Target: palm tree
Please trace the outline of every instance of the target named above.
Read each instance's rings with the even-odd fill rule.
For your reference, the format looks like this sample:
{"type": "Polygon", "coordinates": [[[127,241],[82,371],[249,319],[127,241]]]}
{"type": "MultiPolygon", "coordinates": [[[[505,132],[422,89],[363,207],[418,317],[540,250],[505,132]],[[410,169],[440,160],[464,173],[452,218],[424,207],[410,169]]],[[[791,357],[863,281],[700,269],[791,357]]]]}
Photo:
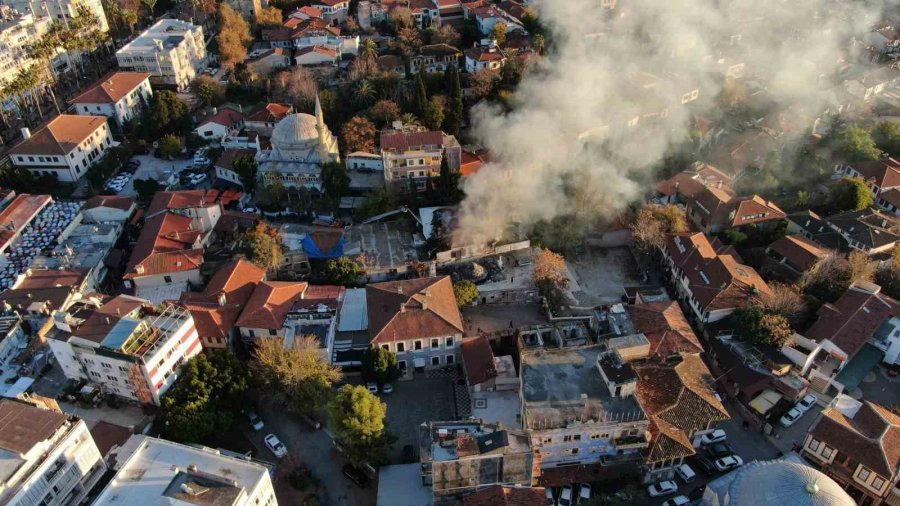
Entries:
{"type": "Polygon", "coordinates": [[[377,51],[377,45],[374,40],[368,39],[361,44],[358,51],[358,57],[362,58],[375,60],[378,56],[377,51]]]}
{"type": "Polygon", "coordinates": [[[354,99],[361,105],[368,106],[372,104],[376,97],[376,92],[375,88],[369,80],[363,79],[357,85],[354,91],[354,99]]]}
{"type": "Polygon", "coordinates": [[[411,113],[405,113],[401,116],[401,120],[404,125],[421,125],[420,121],[418,117],[411,113]]]}

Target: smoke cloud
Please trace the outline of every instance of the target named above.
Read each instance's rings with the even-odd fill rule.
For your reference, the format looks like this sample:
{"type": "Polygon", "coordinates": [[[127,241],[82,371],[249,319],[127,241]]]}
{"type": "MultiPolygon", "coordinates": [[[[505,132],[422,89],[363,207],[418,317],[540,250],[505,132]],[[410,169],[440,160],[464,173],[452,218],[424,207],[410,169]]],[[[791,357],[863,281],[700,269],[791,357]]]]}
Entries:
{"type": "Polygon", "coordinates": [[[830,103],[839,84],[832,77],[839,67],[855,61],[850,42],[852,35],[864,33],[881,15],[881,7],[834,0],[646,0],[621,2],[616,11],[603,11],[599,0],[535,0],[542,24],[552,33],[554,49],[521,82],[512,99],[512,112],[505,112],[496,106],[479,104],[472,111],[475,136],[491,150],[493,162],[466,180],[457,239],[468,243],[496,239],[512,224],[529,227],[569,216],[611,216],[644,195],[651,179],[650,169],[687,139],[694,116],[717,116],[716,99],[728,73],[743,74],[743,81],[767,91],[767,97],[782,110],[789,109],[800,119],[803,113],[815,117],[830,103]]]}

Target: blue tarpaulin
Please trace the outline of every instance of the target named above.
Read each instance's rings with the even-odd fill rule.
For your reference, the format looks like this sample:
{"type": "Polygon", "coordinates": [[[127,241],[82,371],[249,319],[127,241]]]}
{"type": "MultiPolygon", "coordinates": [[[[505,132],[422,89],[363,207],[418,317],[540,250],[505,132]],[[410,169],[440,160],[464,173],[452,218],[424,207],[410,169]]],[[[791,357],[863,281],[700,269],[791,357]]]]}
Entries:
{"type": "Polygon", "coordinates": [[[309,258],[326,259],[338,258],[344,255],[344,248],[345,240],[342,232],[313,232],[306,235],[302,241],[302,246],[309,258]]]}

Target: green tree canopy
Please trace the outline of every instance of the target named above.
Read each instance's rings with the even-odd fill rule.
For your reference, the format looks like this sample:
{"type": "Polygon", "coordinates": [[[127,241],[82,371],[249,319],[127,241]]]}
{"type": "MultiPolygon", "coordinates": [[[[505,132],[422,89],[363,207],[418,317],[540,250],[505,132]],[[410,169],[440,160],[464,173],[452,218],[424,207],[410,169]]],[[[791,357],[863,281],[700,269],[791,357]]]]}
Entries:
{"type": "Polygon", "coordinates": [[[135,179],[133,183],[135,191],[140,199],[144,201],[148,201],[154,196],[156,192],[161,190],[161,186],[159,182],[154,179],[135,179]]]}
{"type": "Polygon", "coordinates": [[[872,137],[879,149],[886,152],[895,157],[900,156],[900,121],[886,121],[878,124],[872,131],[872,137]]]}
{"type": "Polygon", "coordinates": [[[245,191],[252,192],[255,188],[258,169],[258,165],[254,155],[244,155],[236,158],[233,165],[234,171],[239,175],[245,191]]]}
{"type": "Polygon", "coordinates": [[[340,444],[344,447],[345,455],[349,461],[357,465],[367,462],[379,460],[383,455],[390,441],[385,428],[386,405],[364,387],[360,386],[344,385],[327,404],[331,428],[340,444]]]}
{"type": "Polygon", "coordinates": [[[376,346],[372,346],[364,351],[361,358],[361,375],[364,381],[373,381],[383,384],[389,383],[400,377],[401,372],[399,368],[396,354],[386,349],[376,346]]]}
{"type": "Polygon", "coordinates": [[[283,240],[279,230],[274,226],[264,223],[260,223],[253,229],[245,233],[243,240],[249,245],[250,251],[250,260],[255,264],[264,269],[272,269],[276,268],[280,265],[284,250],[283,240]]]}
{"type": "Polygon", "coordinates": [[[190,90],[201,104],[208,106],[217,106],[224,102],[226,91],[225,87],[212,77],[207,75],[201,75],[192,81],[190,85],[190,90]]]}
{"type": "Polygon", "coordinates": [[[792,338],[793,332],[787,319],[782,315],[767,311],[757,306],[751,306],[736,309],[732,316],[734,323],[736,335],[740,340],[756,345],[770,346],[779,348],[792,338]]]}
{"type": "Polygon", "coordinates": [[[254,368],[265,382],[281,391],[298,411],[312,414],[324,407],[332,393],[332,387],[341,377],[340,369],[333,366],[321,355],[318,339],[314,336],[301,336],[295,338],[293,347],[286,348],[282,337],[263,338],[258,341],[255,354],[254,368]]]}
{"type": "Polygon", "coordinates": [[[160,155],[165,156],[174,156],[180,153],[182,146],[181,140],[176,136],[172,134],[168,134],[161,138],[159,142],[159,147],[158,147],[160,155]]]}
{"type": "Polygon", "coordinates": [[[231,425],[235,413],[244,407],[243,395],[250,388],[252,379],[248,367],[232,353],[221,350],[216,350],[209,354],[201,354],[194,357],[182,367],[177,382],[162,398],[160,417],[160,428],[165,437],[174,441],[202,443],[209,438],[225,432],[231,425]]]}
{"type": "Polygon", "coordinates": [[[874,203],[874,197],[871,191],[862,178],[844,178],[832,187],[830,195],[830,203],[836,212],[852,211],[865,209],[874,203]]]}
{"type": "Polygon", "coordinates": [[[146,136],[153,139],[159,138],[162,133],[174,133],[183,134],[190,130],[191,122],[188,105],[174,93],[170,91],[163,90],[155,92],[152,98],[149,113],[145,114],[143,128],[146,136]]]}
{"type": "Polygon", "coordinates": [[[469,304],[478,298],[479,294],[478,288],[472,281],[466,280],[461,280],[453,284],[453,289],[457,304],[461,307],[469,304]]]}
{"type": "Polygon", "coordinates": [[[365,274],[364,270],[358,263],[347,257],[339,257],[341,258],[327,260],[326,269],[326,274],[330,283],[346,286],[351,286],[356,284],[360,278],[365,274]]]}
{"type": "Polygon", "coordinates": [[[863,161],[876,160],[882,155],[871,134],[865,129],[855,125],[850,125],[838,129],[826,138],[826,144],[829,145],[835,154],[846,159],[848,161],[863,161]]]}
{"type": "Polygon", "coordinates": [[[322,178],[324,193],[329,196],[335,198],[339,198],[346,195],[349,192],[350,178],[343,164],[335,162],[330,162],[322,165],[322,178]]]}

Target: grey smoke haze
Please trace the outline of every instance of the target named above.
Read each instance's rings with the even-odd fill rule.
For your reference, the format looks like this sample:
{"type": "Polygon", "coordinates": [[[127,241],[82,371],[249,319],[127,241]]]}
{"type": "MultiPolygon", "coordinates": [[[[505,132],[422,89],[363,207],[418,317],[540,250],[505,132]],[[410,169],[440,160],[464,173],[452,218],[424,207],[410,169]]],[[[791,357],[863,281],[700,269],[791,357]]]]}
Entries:
{"type": "Polygon", "coordinates": [[[512,222],[527,226],[571,214],[611,215],[643,194],[649,175],[647,169],[685,139],[693,113],[709,113],[722,82],[718,60],[734,53],[737,62],[746,62],[746,79],[765,87],[779,105],[816,112],[826,104],[834,87],[827,77],[848,59],[850,34],[863,32],[880,15],[881,7],[833,0],[624,0],[612,17],[600,9],[600,0],[536,0],[535,5],[545,26],[552,32],[557,49],[520,83],[514,97],[515,109],[509,114],[483,104],[473,108],[474,134],[492,151],[494,161],[465,182],[466,198],[461,206],[459,238],[467,242],[494,239],[512,222]],[[667,117],[628,126],[635,117],[667,109],[667,117]],[[700,88],[699,100],[682,106],[682,94],[700,88]]]}

